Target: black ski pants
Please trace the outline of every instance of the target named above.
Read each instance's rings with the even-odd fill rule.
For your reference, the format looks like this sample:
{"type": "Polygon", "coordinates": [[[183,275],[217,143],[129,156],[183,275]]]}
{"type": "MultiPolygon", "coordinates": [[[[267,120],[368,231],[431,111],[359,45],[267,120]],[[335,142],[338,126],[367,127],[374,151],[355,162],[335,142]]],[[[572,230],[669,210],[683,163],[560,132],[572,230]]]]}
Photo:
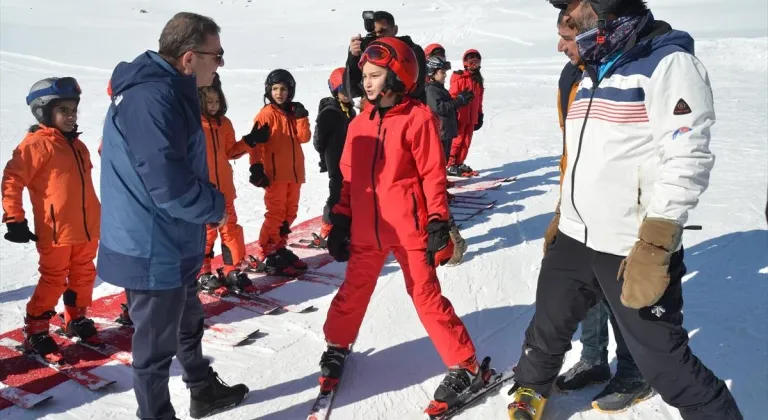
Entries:
{"type": "Polygon", "coordinates": [[[535,313],[526,333],[522,353],[516,369],[516,382],[522,386],[531,388],[545,397],[549,396],[554,381],[562,367],[565,353],[571,348],[572,337],[589,309],[604,297],[610,306],[627,345],[643,376],[668,404],[679,409],[683,419],[712,420],[730,420],[743,418],[730,392],[724,383],[695,356],[688,345],[688,333],[682,326],[682,278],[686,272],[682,250],[672,255],[670,266],[671,281],[663,296],[656,305],[638,310],[625,307],[619,300],[623,281],[617,281],[618,268],[624,257],[595,251],[559,231],[557,237],[544,257],[538,280],[535,313]]]}
{"type": "Polygon", "coordinates": [[[330,217],[330,213],[332,212],[333,208],[338,202],[340,200],[342,185],[342,177],[340,173],[330,175],[329,180],[329,195],[326,202],[323,213],[323,221],[328,224],[331,224],[330,217]]]}

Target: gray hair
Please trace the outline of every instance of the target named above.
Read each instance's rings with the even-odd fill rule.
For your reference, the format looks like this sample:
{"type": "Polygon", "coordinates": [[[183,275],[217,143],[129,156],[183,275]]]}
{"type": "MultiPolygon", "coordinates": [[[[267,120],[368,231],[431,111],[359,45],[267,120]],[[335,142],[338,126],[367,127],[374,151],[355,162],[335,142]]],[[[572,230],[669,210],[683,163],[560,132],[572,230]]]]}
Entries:
{"type": "Polygon", "coordinates": [[[175,59],[185,54],[186,52],[195,50],[201,47],[207,40],[208,36],[218,35],[221,29],[212,18],[189,12],[180,12],[170,19],[164,27],[159,39],[159,54],[168,58],[175,59]]]}

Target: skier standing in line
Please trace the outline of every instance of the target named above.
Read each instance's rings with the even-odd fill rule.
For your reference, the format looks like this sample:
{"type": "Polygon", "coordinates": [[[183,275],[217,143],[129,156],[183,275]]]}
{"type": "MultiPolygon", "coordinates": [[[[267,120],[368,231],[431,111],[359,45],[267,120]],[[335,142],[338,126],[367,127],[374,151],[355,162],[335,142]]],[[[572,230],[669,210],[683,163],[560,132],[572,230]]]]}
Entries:
{"type": "Polygon", "coordinates": [[[478,175],[473,169],[464,163],[470,147],[474,131],[479,130],[483,125],[483,116],[484,80],[480,72],[481,64],[481,55],[476,49],[469,49],[463,55],[462,60],[464,70],[457,70],[452,73],[450,81],[450,93],[455,99],[468,90],[473,93],[473,99],[469,106],[461,108],[458,112],[458,135],[453,139],[447,166],[448,175],[464,177],[478,175]]]}
{"type": "MultiPolygon", "coordinates": [[[[438,119],[443,154],[447,160],[450,153],[451,143],[458,131],[457,116],[457,110],[471,103],[474,95],[471,90],[462,91],[455,100],[444,86],[446,79],[446,71],[450,70],[450,63],[438,54],[427,59],[427,83],[426,88],[427,104],[438,119]]],[[[446,265],[453,266],[461,263],[467,247],[466,242],[462,237],[453,217],[450,217],[450,234],[454,247],[454,254],[446,265]]],[[[449,201],[452,196],[448,193],[449,201]]]]}
{"type": "MultiPolygon", "coordinates": [[[[653,396],[653,391],[643,378],[627,347],[610,307],[605,300],[599,300],[596,305],[590,308],[581,324],[582,330],[580,338],[582,349],[580,360],[563,375],[557,377],[556,386],[559,391],[572,391],[580,389],[588,385],[610,381],[603,391],[593,398],[593,408],[606,413],[615,413],[623,411],[633,404],[653,396]],[[616,354],[618,359],[616,376],[611,379],[611,371],[608,362],[608,322],[610,318],[617,345],[616,354]]],[[[558,50],[565,53],[569,60],[562,71],[559,83],[557,103],[559,121],[565,141],[565,121],[570,107],[577,94],[584,69],[575,40],[578,33],[575,23],[566,13],[565,5],[557,5],[562,7],[558,16],[557,28],[561,39],[558,45],[558,50]]],[[[558,201],[555,216],[545,232],[544,254],[556,238],[559,221],[560,201],[558,201]]],[[[560,166],[561,176],[561,184],[566,170],[567,151],[564,140],[560,166]]]]}
{"type": "Polygon", "coordinates": [[[277,275],[294,276],[307,269],[307,265],[287,247],[287,238],[291,232],[290,227],[297,217],[301,186],[305,181],[305,169],[302,145],[310,140],[311,135],[307,110],[300,102],[294,102],[296,83],[289,71],[282,69],[276,69],[269,73],[265,81],[264,106],[253,120],[255,124],[261,126],[267,125],[269,129],[267,140],[253,147],[250,152],[250,183],[265,190],[264,198],[267,212],[260,233],[256,269],[277,275]]]}
{"type": "Polygon", "coordinates": [[[328,80],[328,85],[332,96],[320,99],[313,140],[313,146],[320,156],[320,173],[327,172],[329,177],[329,194],[323,212],[321,232],[313,237],[312,246],[320,248],[327,248],[327,237],[332,226],[330,219],[330,213],[340,197],[342,186],[342,175],[339,166],[349,124],[356,115],[351,99],[346,95],[343,83],[344,68],[336,68],[331,74],[328,80]]]}
{"type": "Polygon", "coordinates": [[[674,30],[666,23],[655,19],[642,0],[582,0],[569,13],[581,32],[576,41],[587,72],[566,118],[567,168],[562,187],[561,213],[556,238],[546,252],[538,279],[535,314],[527,330],[511,393],[514,401],[509,405],[509,417],[514,420],[540,419],[573,335],[589,309],[604,298],[608,301],[634,360],[647,380],[669,405],[678,408],[683,419],[743,419],[729,388],[693,354],[688,344],[688,333],[682,325],[682,278],[687,271],[683,260],[682,234],[688,215],[706,189],[715,158],[709,150],[710,130],[715,121],[713,97],[706,69],[693,54],[693,39],[685,32],[674,30]]]}
{"type": "Polygon", "coordinates": [[[206,137],[206,145],[209,179],[224,196],[226,201],[225,208],[227,215],[227,224],[215,226],[208,225],[206,235],[206,254],[198,279],[202,287],[213,290],[225,285],[241,289],[252,284],[249,278],[240,268],[245,257],[245,246],[243,229],[238,223],[234,202],[236,195],[232,167],[229,161],[242,157],[258,144],[265,142],[269,135],[269,125],[254,125],[252,131],[238,142],[231,121],[225,116],[226,108],[221,105],[226,103],[223,91],[220,86],[206,86],[198,89],[200,98],[202,127],[206,137]],[[214,255],[214,245],[220,232],[223,264],[222,278],[212,272],[211,261],[214,255]]]}
{"type": "Polygon", "coordinates": [[[91,303],[96,271],[93,261],[97,253],[100,230],[100,203],[95,191],[91,176],[92,165],[87,147],[79,138],[77,127],[77,113],[81,91],[76,79],[69,77],[58,78],[54,77],[41,80],[32,85],[26,101],[39,124],[31,126],[23,140],[15,149],[3,172],[2,190],[3,221],[8,229],[4,239],[16,243],[35,242],[39,257],[40,279],[27,305],[23,331],[25,347],[43,356],[56,352],[59,347],[49,334],[50,320],[55,314],[55,306],[63,295],[65,333],[88,341],[98,333],[93,322],[85,316],[91,303]],[[33,214],[35,233],[30,231],[23,207],[23,190],[28,189],[33,214]]]}
{"type": "Polygon", "coordinates": [[[344,177],[341,198],[331,214],[333,226],[328,238],[328,252],[338,261],[349,261],[344,282],[332,301],[324,327],[328,348],[321,358],[321,390],[331,390],[338,384],[349,349],[356,338],[380,272],[389,253],[393,252],[403,270],[408,294],[412,297],[417,313],[449,371],[435,392],[433,410],[442,411],[458,403],[462,393],[483,387],[485,379],[475,356],[475,349],[467,330],[448,299],[442,295],[435,267],[444,264],[452,255],[443,153],[433,114],[428,108],[408,95],[416,86],[419,72],[417,59],[407,44],[395,38],[385,37],[372,42],[360,57],[366,95],[372,106],[353,120],[350,125],[340,165],[344,177]]]}

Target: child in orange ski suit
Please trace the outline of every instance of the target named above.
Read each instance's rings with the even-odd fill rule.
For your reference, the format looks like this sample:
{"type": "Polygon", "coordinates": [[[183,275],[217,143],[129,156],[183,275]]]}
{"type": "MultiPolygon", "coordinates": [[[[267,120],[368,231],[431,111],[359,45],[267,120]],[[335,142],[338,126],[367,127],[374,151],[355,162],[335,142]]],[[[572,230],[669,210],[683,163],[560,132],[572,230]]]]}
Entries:
{"type": "Polygon", "coordinates": [[[268,74],[265,84],[265,101],[269,101],[255,117],[255,123],[269,126],[269,140],[253,148],[250,152],[250,183],[265,190],[265,201],[267,212],[259,235],[258,270],[280,275],[295,275],[299,271],[307,268],[306,264],[302,261],[286,247],[290,227],[297,217],[301,185],[305,182],[304,156],[301,145],[308,142],[311,136],[308,112],[300,102],[292,102],[295,94],[295,80],[287,70],[277,69],[268,74]]]}
{"type": "Polygon", "coordinates": [[[27,101],[39,124],[32,126],[22,142],[15,149],[3,172],[2,189],[3,222],[9,228],[4,239],[17,243],[35,242],[40,257],[39,264],[40,279],[26,308],[24,332],[24,346],[43,355],[58,351],[58,347],[49,334],[50,322],[59,300],[63,295],[65,332],[88,340],[97,334],[93,321],[85,317],[86,309],[90,306],[96,273],[94,259],[97,253],[100,223],[100,203],[95,191],[91,177],[92,166],[88,149],[78,137],[77,126],[77,111],[81,90],[74,77],[42,79],[32,86],[27,101]],[[23,192],[25,187],[29,192],[34,222],[34,234],[30,231],[23,207],[23,192]]]}
{"type": "Polygon", "coordinates": [[[450,155],[448,162],[448,174],[454,176],[466,176],[474,172],[471,167],[467,166],[464,162],[467,156],[474,132],[480,129],[483,124],[483,102],[484,88],[483,79],[480,73],[481,55],[477,50],[472,49],[465,51],[463,57],[464,70],[458,70],[452,73],[450,81],[450,93],[453,98],[457,98],[459,94],[467,90],[471,91],[474,95],[474,99],[469,105],[458,110],[458,135],[453,139],[450,155]]]}
{"type": "Polygon", "coordinates": [[[225,224],[220,226],[208,225],[206,235],[206,254],[198,279],[204,287],[217,288],[225,284],[242,288],[251,283],[246,274],[241,271],[239,266],[245,258],[245,246],[243,230],[238,221],[234,205],[236,194],[233,177],[233,169],[228,161],[242,157],[268,135],[268,126],[261,127],[255,126],[252,132],[240,141],[236,141],[234,129],[230,120],[224,115],[226,111],[224,93],[218,85],[199,88],[202,116],[202,125],[206,138],[206,144],[209,179],[226,198],[225,210],[228,216],[225,224]],[[221,234],[221,243],[223,262],[222,278],[212,273],[211,260],[214,255],[214,245],[219,233],[221,234]]]}

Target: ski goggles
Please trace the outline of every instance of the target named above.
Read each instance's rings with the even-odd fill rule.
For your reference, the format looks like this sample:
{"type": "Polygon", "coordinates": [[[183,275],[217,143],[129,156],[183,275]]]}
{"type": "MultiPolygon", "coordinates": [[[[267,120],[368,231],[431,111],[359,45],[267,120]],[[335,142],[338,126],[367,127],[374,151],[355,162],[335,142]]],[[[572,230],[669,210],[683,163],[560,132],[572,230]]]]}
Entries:
{"type": "Polygon", "coordinates": [[[29,105],[36,99],[46,96],[56,96],[62,98],[74,98],[79,97],[82,91],[75,78],[71,77],[65,77],[55,80],[49,87],[31,92],[26,98],[27,105],[29,105]]]}
{"type": "Polygon", "coordinates": [[[398,59],[396,51],[388,45],[381,43],[378,43],[368,46],[362,55],[359,64],[359,68],[362,68],[365,63],[368,62],[380,67],[387,67],[399,77],[402,77],[405,72],[398,59]]]}
{"type": "Polygon", "coordinates": [[[344,90],[344,86],[343,84],[339,84],[335,88],[331,82],[328,82],[329,89],[330,89],[332,93],[336,93],[344,90]]]}

